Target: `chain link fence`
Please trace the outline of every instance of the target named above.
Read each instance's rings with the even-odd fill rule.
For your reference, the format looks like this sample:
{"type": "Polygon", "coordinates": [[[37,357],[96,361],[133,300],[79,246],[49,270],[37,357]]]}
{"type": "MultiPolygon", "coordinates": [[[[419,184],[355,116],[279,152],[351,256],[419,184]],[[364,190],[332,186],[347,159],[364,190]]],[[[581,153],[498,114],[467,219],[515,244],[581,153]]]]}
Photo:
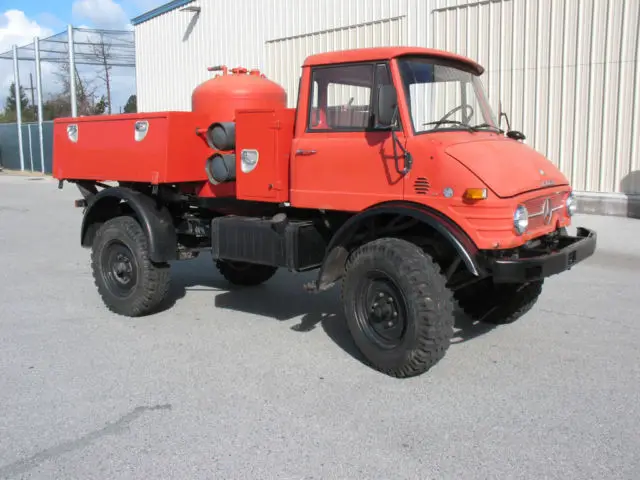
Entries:
{"type": "Polygon", "coordinates": [[[0,168],[47,173],[51,173],[53,138],[53,119],[61,117],[130,113],[136,111],[135,54],[135,40],[133,31],[91,29],[69,26],[66,31],[44,38],[34,38],[34,42],[21,46],[15,46],[10,50],[0,54],[0,87],[5,88],[0,93],[0,168]]]}

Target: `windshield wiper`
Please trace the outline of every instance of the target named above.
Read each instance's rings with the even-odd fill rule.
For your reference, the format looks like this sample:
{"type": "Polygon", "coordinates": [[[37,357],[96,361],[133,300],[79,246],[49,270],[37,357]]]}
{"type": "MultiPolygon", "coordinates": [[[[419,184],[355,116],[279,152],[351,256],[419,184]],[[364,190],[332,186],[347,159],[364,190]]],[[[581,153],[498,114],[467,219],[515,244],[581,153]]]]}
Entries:
{"type": "Polygon", "coordinates": [[[473,131],[478,131],[482,129],[486,129],[495,131],[500,133],[504,133],[505,132],[501,129],[492,125],[490,125],[486,123],[482,123],[482,124],[475,125],[470,127],[473,131]]]}
{"type": "Polygon", "coordinates": [[[459,125],[465,128],[466,130],[473,131],[473,128],[467,124],[464,123],[456,120],[438,120],[440,121],[427,122],[422,124],[423,126],[430,125],[436,125],[436,127],[442,124],[450,124],[459,125]]]}

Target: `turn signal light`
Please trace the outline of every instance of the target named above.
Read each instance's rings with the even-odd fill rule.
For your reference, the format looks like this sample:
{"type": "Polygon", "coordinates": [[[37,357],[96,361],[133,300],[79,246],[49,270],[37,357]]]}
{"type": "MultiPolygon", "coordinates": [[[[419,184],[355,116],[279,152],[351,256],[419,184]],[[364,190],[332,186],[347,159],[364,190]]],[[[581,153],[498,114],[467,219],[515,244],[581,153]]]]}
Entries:
{"type": "Polygon", "coordinates": [[[471,200],[482,200],[487,198],[487,189],[481,188],[469,188],[465,191],[464,196],[464,198],[471,200]]]}

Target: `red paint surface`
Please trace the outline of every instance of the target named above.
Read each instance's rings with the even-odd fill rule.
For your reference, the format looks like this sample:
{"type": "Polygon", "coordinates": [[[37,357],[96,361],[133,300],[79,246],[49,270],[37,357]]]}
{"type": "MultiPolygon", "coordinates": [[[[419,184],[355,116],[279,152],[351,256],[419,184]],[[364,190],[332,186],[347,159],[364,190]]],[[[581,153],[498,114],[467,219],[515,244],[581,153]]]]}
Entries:
{"type": "Polygon", "coordinates": [[[277,202],[284,202],[289,200],[289,179],[290,159],[295,113],[295,109],[280,109],[276,110],[239,111],[237,115],[236,130],[236,170],[237,198],[256,201],[277,202]],[[259,154],[259,159],[255,169],[245,174],[241,168],[241,156],[243,150],[257,150],[259,154]]]}
{"type": "Polygon", "coordinates": [[[204,115],[208,120],[207,126],[214,122],[228,122],[235,121],[236,110],[262,109],[272,109],[285,108],[287,99],[285,90],[278,84],[268,79],[256,72],[251,73],[240,67],[227,72],[223,69],[225,73],[214,77],[204,82],[195,88],[192,93],[192,111],[204,115]]]}
{"type": "Polygon", "coordinates": [[[53,159],[53,177],[60,179],[77,179],[158,183],[172,183],[202,181],[206,180],[205,161],[212,152],[201,137],[196,135],[196,129],[203,126],[206,118],[189,112],[155,112],[147,113],[61,118],[54,120],[53,159]],[[137,120],[147,120],[149,124],[148,134],[141,142],[134,139],[134,126],[137,120]],[[78,128],[78,142],[74,143],[68,138],[67,129],[68,124],[76,124],[78,128]]]}
{"type": "Polygon", "coordinates": [[[539,188],[549,181],[556,185],[567,185],[567,180],[561,172],[543,156],[532,148],[522,143],[503,137],[488,138],[481,136],[475,141],[472,134],[465,136],[472,137],[465,142],[453,144],[444,149],[445,153],[456,159],[479,177],[500,197],[511,197],[526,191],[534,190],[539,188]]]}
{"type": "Polygon", "coordinates": [[[470,58],[442,50],[418,47],[400,47],[377,47],[335,51],[316,54],[306,58],[303,66],[329,65],[333,64],[377,61],[394,59],[400,56],[410,55],[425,56],[458,61],[471,67],[478,76],[484,72],[484,68],[479,64],[470,58]]]}

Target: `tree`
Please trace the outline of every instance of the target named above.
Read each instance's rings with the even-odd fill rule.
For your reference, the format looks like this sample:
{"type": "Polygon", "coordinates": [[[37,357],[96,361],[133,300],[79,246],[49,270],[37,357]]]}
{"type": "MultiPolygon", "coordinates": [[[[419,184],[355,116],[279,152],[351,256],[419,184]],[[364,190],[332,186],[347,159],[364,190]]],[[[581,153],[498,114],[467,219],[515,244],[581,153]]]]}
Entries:
{"type": "Polygon", "coordinates": [[[46,121],[61,117],[66,117],[71,115],[71,107],[69,97],[60,93],[51,96],[45,101],[43,101],[43,120],[46,121]]]}
{"type": "MultiPolygon", "coordinates": [[[[10,93],[6,99],[5,106],[5,111],[11,111],[16,112],[17,110],[16,105],[17,103],[15,91],[15,82],[12,82],[10,86],[10,93]]],[[[23,89],[20,85],[20,94],[21,112],[27,108],[29,102],[27,96],[23,89]]]]}
{"type": "Polygon", "coordinates": [[[124,112],[127,113],[136,113],[137,111],[137,96],[134,94],[129,97],[124,107],[124,112]]]}
{"type": "Polygon", "coordinates": [[[105,84],[107,97],[106,100],[107,113],[112,114],[111,105],[112,105],[111,98],[110,72],[112,67],[111,67],[110,62],[112,58],[111,51],[111,44],[106,44],[104,40],[104,35],[100,32],[100,42],[96,43],[89,41],[88,42],[91,46],[93,54],[96,60],[102,66],[103,73],[98,74],[98,78],[102,80],[105,84]]]}
{"type": "MultiPolygon", "coordinates": [[[[81,77],[76,65],[74,77],[76,87],[77,115],[99,115],[104,113],[109,107],[109,101],[102,96],[96,99],[96,94],[97,88],[89,81],[81,77]]],[[[62,86],[62,90],[56,103],[56,107],[61,106],[60,100],[65,100],[69,106],[69,112],[71,103],[70,99],[71,97],[70,67],[68,62],[63,62],[59,64],[59,70],[56,74],[60,80],[62,86]]]]}
{"type": "MultiPolygon", "coordinates": [[[[12,123],[17,121],[17,106],[18,102],[16,97],[15,88],[15,84],[13,81],[9,88],[9,93],[6,98],[4,111],[0,119],[1,123],[12,123]]],[[[20,106],[23,122],[30,122],[35,121],[34,109],[29,107],[29,100],[22,87],[20,87],[20,106]]]]}
{"type": "MultiPolygon", "coordinates": [[[[91,108],[95,89],[92,89],[89,83],[81,78],[76,65],[74,75],[76,93],[77,109],[79,115],[90,115],[89,111],[91,108]]],[[[55,74],[59,79],[62,86],[61,92],[68,100],[70,106],[71,93],[70,66],[68,62],[61,62],[59,66],[58,70],[55,74]]]]}
{"type": "Polygon", "coordinates": [[[109,108],[110,108],[108,103],[104,96],[101,96],[100,100],[94,105],[92,109],[92,113],[95,115],[100,115],[104,114],[108,107],[109,108]]]}

